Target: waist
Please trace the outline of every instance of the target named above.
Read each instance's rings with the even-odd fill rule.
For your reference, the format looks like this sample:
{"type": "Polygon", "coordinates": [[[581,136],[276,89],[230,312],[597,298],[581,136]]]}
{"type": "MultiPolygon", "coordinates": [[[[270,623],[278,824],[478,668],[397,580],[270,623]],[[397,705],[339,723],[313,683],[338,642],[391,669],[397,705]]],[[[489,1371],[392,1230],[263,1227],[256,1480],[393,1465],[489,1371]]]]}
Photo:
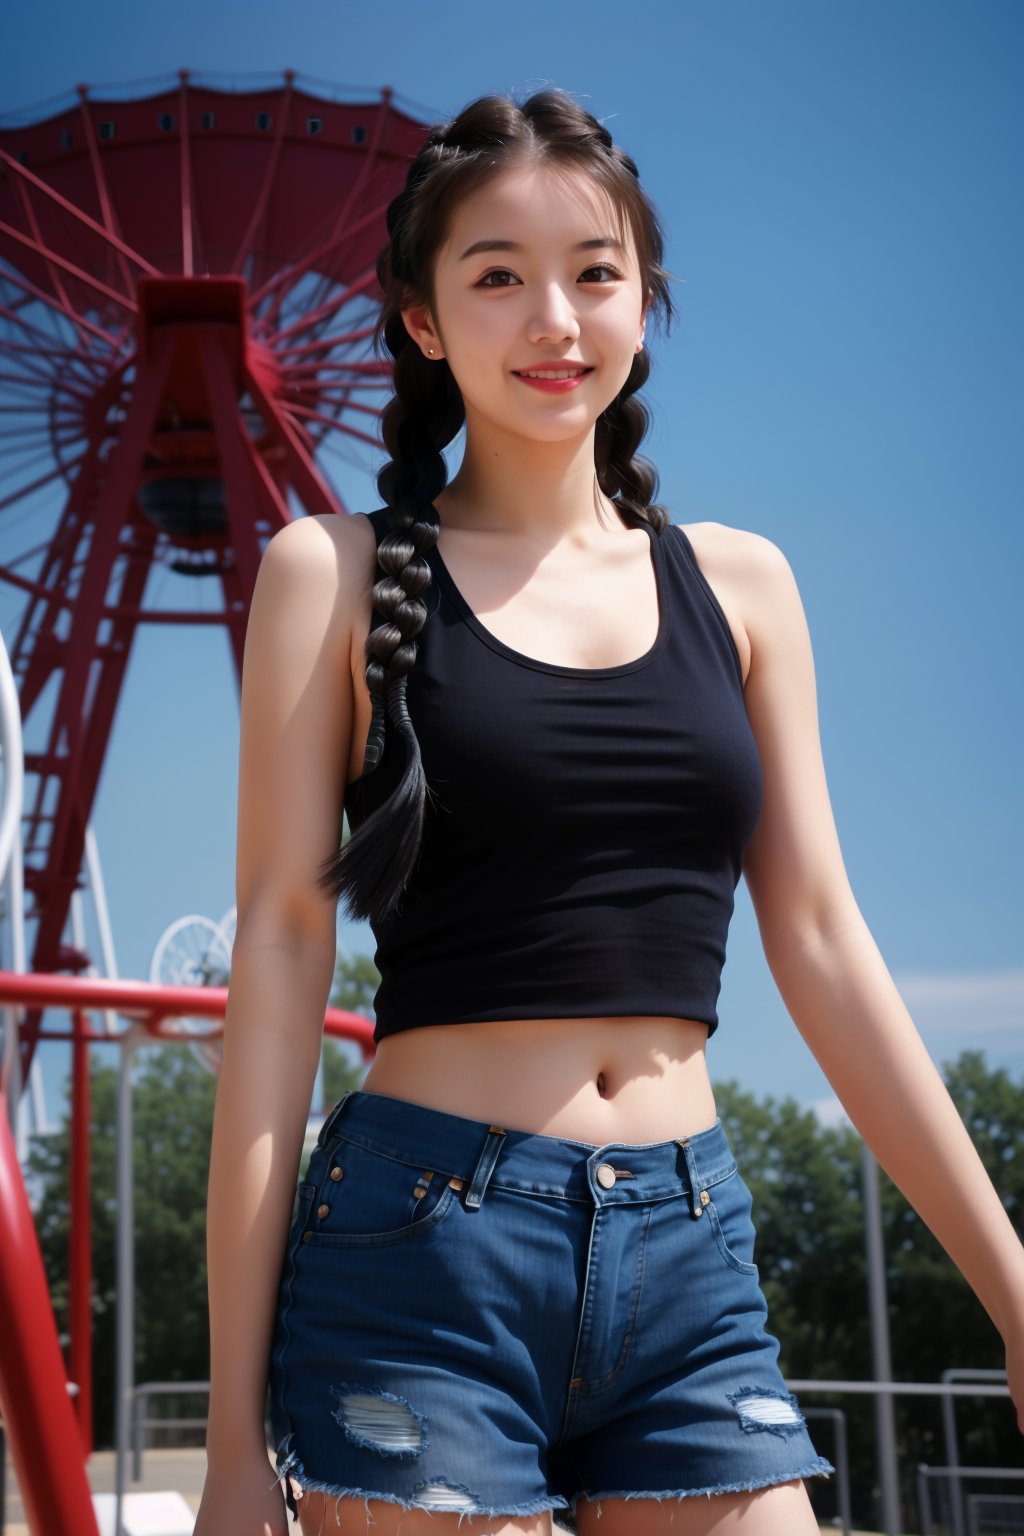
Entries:
{"type": "Polygon", "coordinates": [[[640,1142],[697,1133],[712,1124],[717,1113],[706,1064],[707,1025],[698,1020],[664,1017],[628,1016],[507,1020],[422,1027],[394,1033],[381,1040],[363,1087],[374,1092],[473,1119],[495,1122],[535,1134],[573,1138],[598,1145],[610,1140],[640,1142]]]}
{"type": "Polygon", "coordinates": [[[724,1127],[719,1119],[693,1135],[656,1141],[591,1143],[539,1134],[446,1113],[357,1089],[346,1093],[334,1107],[321,1132],[317,1147],[332,1157],[335,1149],[346,1142],[367,1146],[396,1159],[432,1169],[469,1185],[468,1201],[478,1204],[490,1186],[588,1203],[597,1198],[603,1205],[677,1198],[686,1187],[693,1197],[694,1215],[701,1215],[703,1202],[696,1203],[697,1191],[731,1176],[737,1165],[724,1127]],[[602,1149],[619,1151],[615,1167],[600,1157],[602,1149]]]}

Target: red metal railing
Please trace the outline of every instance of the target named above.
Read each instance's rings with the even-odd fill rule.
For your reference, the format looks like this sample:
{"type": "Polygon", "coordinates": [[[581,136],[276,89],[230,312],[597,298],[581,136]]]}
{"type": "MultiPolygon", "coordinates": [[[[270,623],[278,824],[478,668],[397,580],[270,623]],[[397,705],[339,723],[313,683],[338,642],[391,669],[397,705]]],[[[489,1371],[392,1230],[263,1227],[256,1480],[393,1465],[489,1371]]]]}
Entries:
{"type": "MultiPolygon", "coordinates": [[[[0,970],[0,1004],[63,1008],[72,1016],[72,1031],[40,1031],[36,1037],[69,1041],[73,1052],[70,1191],[70,1367],[77,1390],[72,1398],[34,1221],[6,1112],[0,1117],[0,1407],[30,1531],[65,1536],[99,1536],[85,1464],[92,1451],[91,1236],[89,1217],[89,1151],[88,1052],[91,1044],[118,1045],[121,1036],[88,1028],[91,1009],[112,1009],[143,1026],[154,1038],[192,1043],[199,1037],[173,1030],[175,1019],[203,1017],[222,1024],[209,1032],[214,1039],[222,1033],[228,987],[195,988],[52,974],[23,974],[0,970]]],[[[329,1008],[324,1033],[356,1042],[367,1059],[373,1056],[373,1025],[359,1014],[329,1008]]]]}

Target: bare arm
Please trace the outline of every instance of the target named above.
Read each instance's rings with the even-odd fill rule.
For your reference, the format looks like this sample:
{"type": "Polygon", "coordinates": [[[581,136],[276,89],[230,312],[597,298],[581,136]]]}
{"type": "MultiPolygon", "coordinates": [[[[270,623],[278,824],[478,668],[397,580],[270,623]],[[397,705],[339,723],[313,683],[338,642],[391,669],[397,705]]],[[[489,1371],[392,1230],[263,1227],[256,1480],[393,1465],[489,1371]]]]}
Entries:
{"type": "Polygon", "coordinates": [[[326,518],[304,518],[276,533],[263,555],[251,606],[243,664],[238,796],[237,925],[212,1139],[207,1218],[212,1391],[206,1444],[211,1465],[265,1456],[264,1415],[275,1302],[336,955],[336,904],[314,885],[317,867],[339,842],[353,715],[349,652],[354,596],[362,563],[346,528],[328,529],[326,518]]]}
{"type": "Polygon", "coordinates": [[[867,1145],[967,1280],[1006,1342],[1011,1390],[1024,1431],[1024,1250],[953,1102],[903,1002],[855,900],[846,875],[827,790],[819,736],[814,669],[807,624],[792,570],[775,544],[747,533],[733,555],[741,573],[751,658],[745,698],[765,777],[765,797],[744,867],[769,967],[793,1020],[867,1145]]]}

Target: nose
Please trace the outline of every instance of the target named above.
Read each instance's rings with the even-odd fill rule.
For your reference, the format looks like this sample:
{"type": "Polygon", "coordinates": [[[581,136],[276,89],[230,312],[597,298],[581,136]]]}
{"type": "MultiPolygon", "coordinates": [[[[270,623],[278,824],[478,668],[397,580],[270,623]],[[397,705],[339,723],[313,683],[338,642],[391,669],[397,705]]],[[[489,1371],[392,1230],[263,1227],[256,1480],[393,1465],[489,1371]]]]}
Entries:
{"type": "Polygon", "coordinates": [[[579,326],[576,316],[574,302],[559,283],[551,283],[544,288],[538,300],[536,310],[528,329],[531,342],[556,341],[576,338],[579,334],[579,326]]]}

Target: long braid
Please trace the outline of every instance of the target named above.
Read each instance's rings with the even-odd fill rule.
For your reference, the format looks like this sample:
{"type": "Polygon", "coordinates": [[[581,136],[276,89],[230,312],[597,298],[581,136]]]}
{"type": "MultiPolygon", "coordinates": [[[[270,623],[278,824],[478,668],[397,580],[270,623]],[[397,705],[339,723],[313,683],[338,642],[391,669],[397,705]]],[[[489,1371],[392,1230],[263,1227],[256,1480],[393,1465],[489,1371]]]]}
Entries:
{"type": "MultiPolygon", "coordinates": [[[[372,602],[383,621],[369,631],[365,645],[365,677],[373,709],[362,775],[376,771],[384,755],[389,721],[404,751],[404,766],[396,787],[322,867],[316,884],[343,900],[350,918],[378,923],[397,909],[421,850],[427,797],[431,792],[425,776],[419,744],[407,705],[407,679],[418,658],[416,639],[429,615],[424,597],[434,579],[423,553],[436,544],[440,526],[432,504],[447,482],[447,467],[440,448],[452,440],[465,420],[462,397],[446,364],[429,364],[408,333],[399,313],[390,315],[381,329],[394,359],[394,393],[381,415],[381,436],[391,458],[376,478],[381,499],[392,509],[398,526],[379,541],[372,602]]],[[[424,160],[440,141],[434,135],[409,170],[405,190],[388,207],[388,227],[394,241],[378,256],[378,278],[386,289],[389,275],[403,271],[395,238],[413,191],[428,171],[424,160]]]]}
{"type": "Polygon", "coordinates": [[[600,488],[618,504],[650,524],[659,535],[669,523],[669,514],[663,506],[653,503],[658,487],[658,474],[652,462],[634,452],[649,429],[649,412],[636,394],[649,377],[650,367],[645,350],[637,355],[628,379],[619,394],[598,419],[595,435],[595,457],[600,488]]]}
{"type": "MultiPolygon", "coordinates": [[[[636,450],[647,434],[651,415],[636,393],[647,383],[651,369],[649,350],[644,346],[635,357],[628,379],[619,394],[598,419],[595,430],[595,461],[600,488],[634,515],[650,523],[659,535],[669,523],[669,514],[663,506],[654,503],[660,479],[652,461],[636,454],[636,450]]],[[[639,169],[633,158],[613,141],[602,124],[601,133],[610,159],[617,162],[639,185],[639,169]]],[[[670,318],[672,305],[666,304],[670,318]]]]}

